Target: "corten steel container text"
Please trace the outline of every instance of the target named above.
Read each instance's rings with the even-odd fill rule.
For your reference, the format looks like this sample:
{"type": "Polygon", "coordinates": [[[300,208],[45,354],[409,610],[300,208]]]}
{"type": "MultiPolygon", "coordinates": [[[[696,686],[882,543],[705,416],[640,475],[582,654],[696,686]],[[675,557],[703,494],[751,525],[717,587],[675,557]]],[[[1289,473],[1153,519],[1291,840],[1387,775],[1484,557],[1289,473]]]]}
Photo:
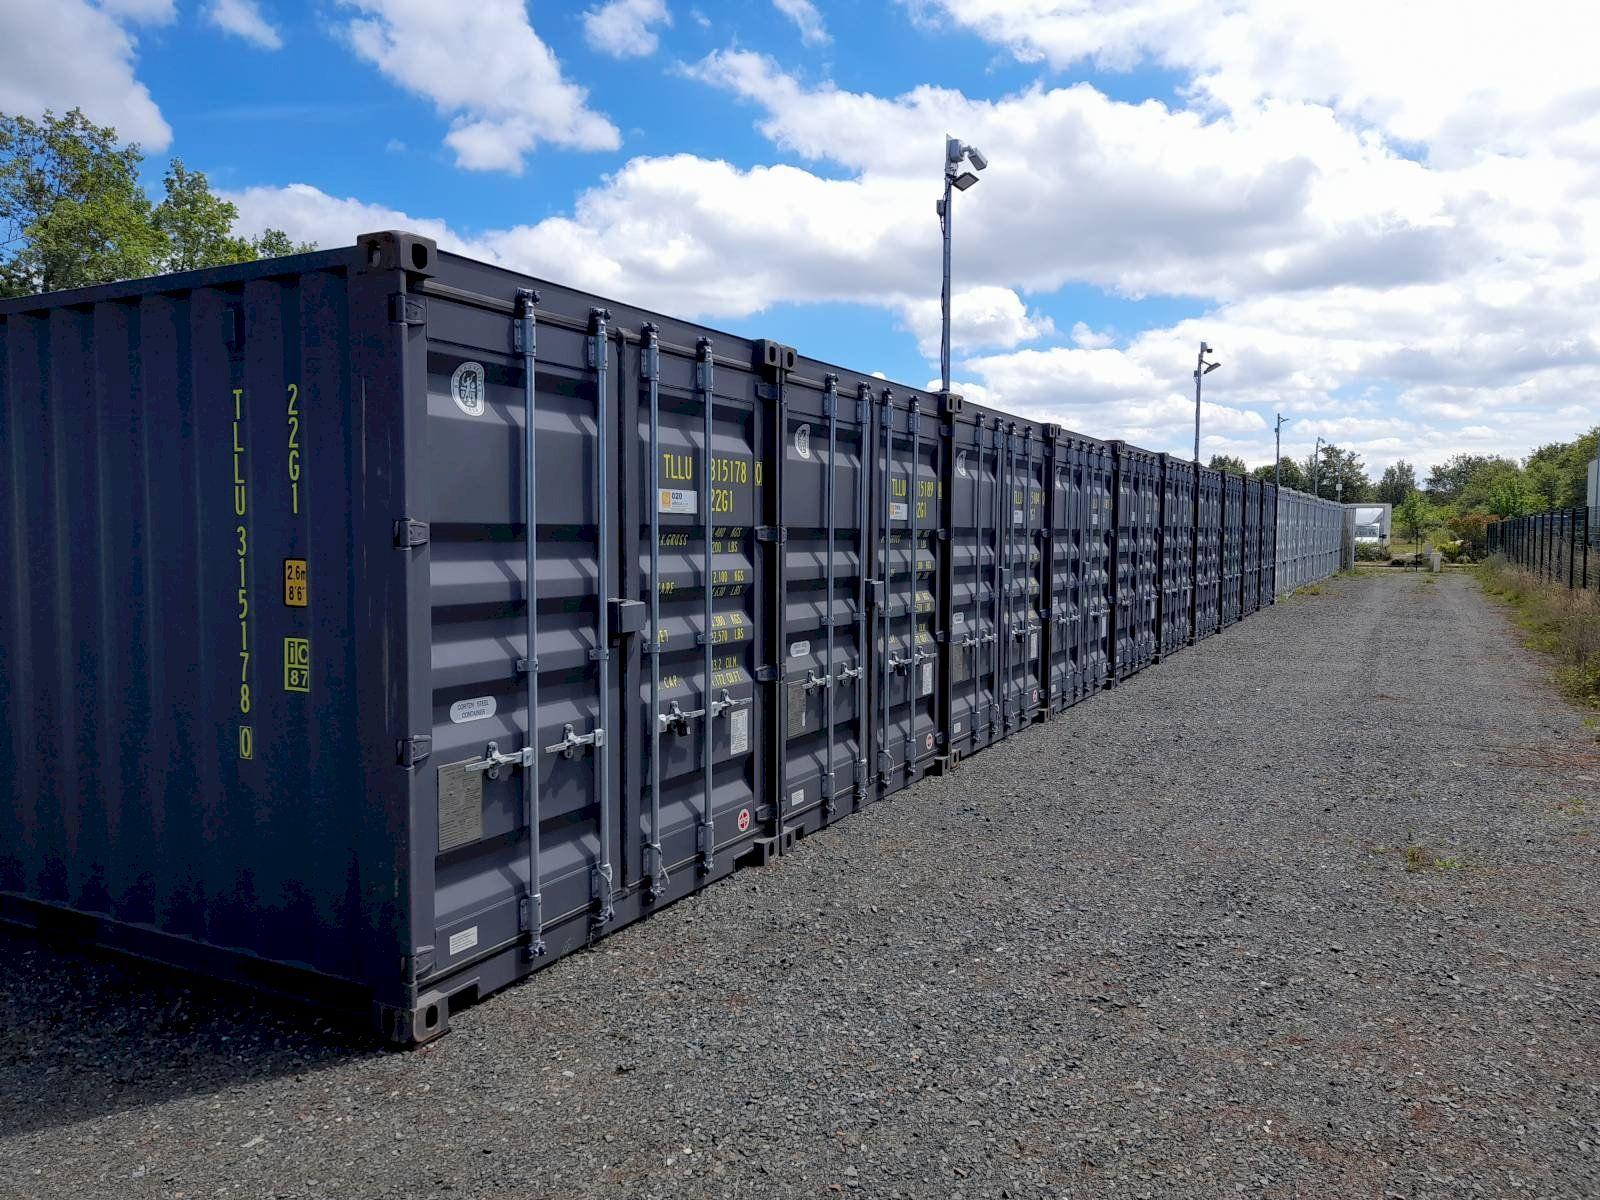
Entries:
{"type": "Polygon", "coordinates": [[[480,996],[1078,701],[1242,613],[1247,529],[1277,528],[1279,589],[1336,567],[1338,530],[1297,516],[1311,498],[1246,490],[1241,479],[817,362],[775,342],[737,338],[438,251],[425,237],[381,232],[347,249],[0,303],[0,437],[9,469],[0,496],[0,557],[15,584],[0,608],[0,916],[204,973],[375,1016],[389,1039],[412,1044],[445,1031],[452,1007],[480,996]]]}

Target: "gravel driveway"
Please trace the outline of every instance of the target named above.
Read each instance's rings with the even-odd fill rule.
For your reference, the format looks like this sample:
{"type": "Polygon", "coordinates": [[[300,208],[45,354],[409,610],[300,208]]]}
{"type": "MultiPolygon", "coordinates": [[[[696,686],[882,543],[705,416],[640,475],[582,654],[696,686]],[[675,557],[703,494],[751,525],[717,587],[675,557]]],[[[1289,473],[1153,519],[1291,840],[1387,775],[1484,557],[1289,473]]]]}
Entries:
{"type": "Polygon", "coordinates": [[[1393,575],[1339,580],[1266,611],[1077,709],[804,843],[770,868],[744,873],[454,1018],[451,1035],[416,1053],[374,1052],[287,1012],[163,985],[158,977],[0,937],[0,1197],[573,1197],[584,1196],[1245,1197],[1597,1196],[1600,1185],[1600,746],[1468,577],[1393,575]]]}

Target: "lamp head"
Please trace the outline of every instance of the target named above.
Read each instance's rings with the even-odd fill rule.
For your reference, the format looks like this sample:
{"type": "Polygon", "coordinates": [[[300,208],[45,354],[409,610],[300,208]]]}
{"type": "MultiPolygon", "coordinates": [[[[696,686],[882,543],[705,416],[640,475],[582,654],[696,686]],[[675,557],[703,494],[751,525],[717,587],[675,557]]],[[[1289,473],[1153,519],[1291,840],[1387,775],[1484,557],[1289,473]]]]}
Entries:
{"type": "Polygon", "coordinates": [[[963,172],[951,181],[954,187],[959,190],[964,191],[979,182],[978,176],[969,171],[963,172]]]}

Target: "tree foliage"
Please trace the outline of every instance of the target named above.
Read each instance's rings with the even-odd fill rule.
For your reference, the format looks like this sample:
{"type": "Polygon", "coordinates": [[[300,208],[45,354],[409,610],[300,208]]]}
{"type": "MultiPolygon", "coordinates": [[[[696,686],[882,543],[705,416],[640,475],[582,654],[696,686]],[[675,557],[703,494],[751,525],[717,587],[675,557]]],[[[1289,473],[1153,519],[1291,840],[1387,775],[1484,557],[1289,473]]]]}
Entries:
{"type": "MultiPolygon", "coordinates": [[[[1281,471],[1281,486],[1302,491],[1306,491],[1306,479],[1300,464],[1291,457],[1282,457],[1279,461],[1278,467],[1281,471]]],[[[1279,476],[1271,462],[1257,467],[1252,473],[1253,477],[1266,482],[1274,482],[1279,476]]]]}
{"type": "Polygon", "coordinates": [[[1402,459],[1386,468],[1375,490],[1375,499],[1379,502],[1395,505],[1402,503],[1407,496],[1417,490],[1416,472],[1411,464],[1402,459]]]}
{"type": "Polygon", "coordinates": [[[1393,510],[1392,516],[1394,525],[1406,540],[1419,541],[1425,531],[1433,525],[1437,518],[1430,503],[1421,492],[1413,491],[1393,510]]]}
{"type": "Polygon", "coordinates": [[[1243,459],[1239,457],[1229,455],[1215,454],[1211,458],[1207,466],[1212,470],[1229,472],[1242,475],[1247,474],[1248,469],[1243,459]]]}
{"type": "Polygon", "coordinates": [[[165,175],[162,199],[154,203],[138,179],[144,156],[137,145],[120,145],[115,128],[93,124],[76,108],[61,116],[46,112],[40,120],[0,114],[0,296],[15,296],[87,286],[175,270],[186,270],[314,249],[311,245],[295,245],[283,232],[269,229],[254,238],[234,235],[237,207],[211,191],[206,177],[174,158],[165,175]]]}
{"type": "Polygon", "coordinates": [[[1342,499],[1346,504],[1371,499],[1373,486],[1366,472],[1364,462],[1355,451],[1343,449],[1333,444],[1322,445],[1320,455],[1308,456],[1304,466],[1306,490],[1327,499],[1342,499]]]}

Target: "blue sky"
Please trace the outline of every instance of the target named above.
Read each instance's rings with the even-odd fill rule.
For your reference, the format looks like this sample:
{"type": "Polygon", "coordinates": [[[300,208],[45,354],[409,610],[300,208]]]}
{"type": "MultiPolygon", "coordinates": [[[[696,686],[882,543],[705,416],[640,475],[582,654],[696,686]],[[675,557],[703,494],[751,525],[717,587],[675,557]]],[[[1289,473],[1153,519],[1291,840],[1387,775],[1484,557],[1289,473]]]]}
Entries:
{"type": "Polygon", "coordinates": [[[1516,453],[1589,427],[1600,370],[1595,258],[1600,251],[1600,111],[1571,28],[1584,6],[1557,0],[1508,31],[1489,0],[1417,0],[1422,21],[1394,24],[1376,0],[1332,8],[1218,0],[1200,28],[1183,0],[704,0],[603,0],[567,5],[484,0],[460,8],[416,0],[13,0],[0,9],[0,109],[27,112],[78,105],[147,145],[154,178],[175,153],[237,201],[246,230],[272,224],[331,246],[380,221],[409,224],[469,253],[920,385],[936,378],[939,153],[946,130],[981,146],[994,166],[957,204],[957,382],[969,394],[1096,433],[1181,451],[1191,437],[1193,351],[1201,337],[1217,346],[1226,366],[1207,380],[1206,450],[1268,461],[1275,412],[1293,417],[1285,450],[1302,454],[1317,435],[1359,448],[1375,469],[1401,456],[1426,465],[1458,450],[1516,453]]]}

